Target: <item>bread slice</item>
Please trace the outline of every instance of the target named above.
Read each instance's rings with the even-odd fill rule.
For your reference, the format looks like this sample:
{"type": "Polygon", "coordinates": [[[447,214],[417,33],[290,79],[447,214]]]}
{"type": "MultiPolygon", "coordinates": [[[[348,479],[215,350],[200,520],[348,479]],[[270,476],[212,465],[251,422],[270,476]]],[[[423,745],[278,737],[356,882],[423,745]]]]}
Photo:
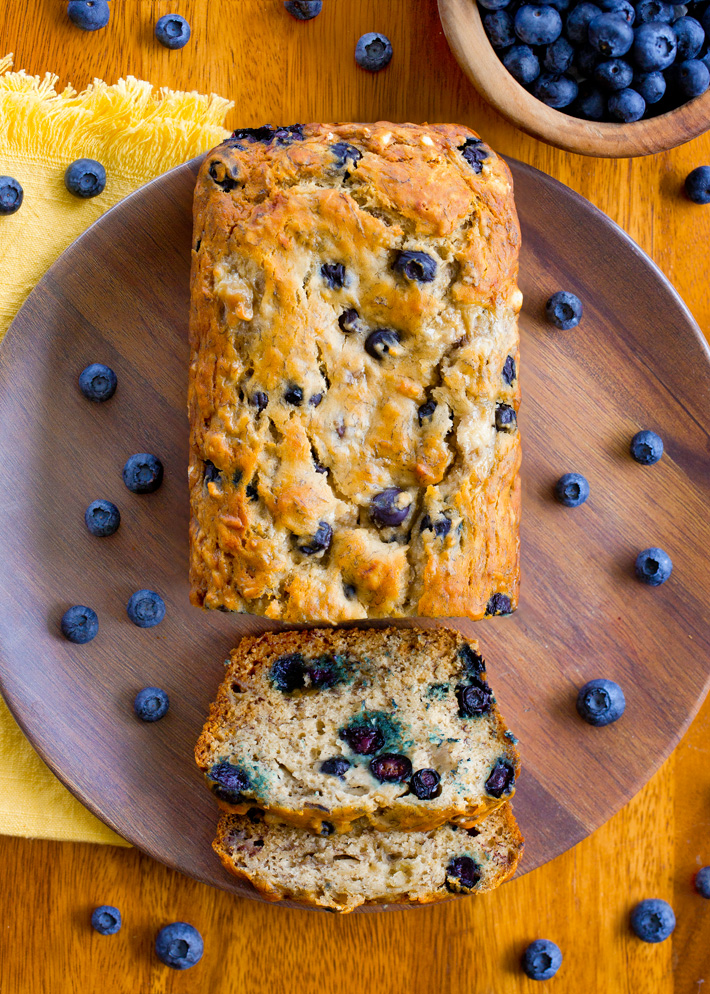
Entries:
{"type": "Polygon", "coordinates": [[[229,872],[248,881],[268,900],[290,899],[346,914],[362,904],[427,903],[448,899],[452,894],[472,894],[490,891],[513,875],[521,857],[524,843],[509,803],[505,803],[474,828],[462,829],[450,824],[428,832],[376,831],[361,821],[347,834],[319,837],[285,824],[266,824],[257,808],[247,816],[222,815],[213,848],[229,872]]]}
{"type": "Polygon", "coordinates": [[[227,673],[196,747],[196,760],[222,808],[242,815],[252,807],[263,808],[288,823],[317,832],[347,831],[361,817],[377,829],[429,830],[450,822],[470,827],[512,795],[520,764],[514,736],[507,732],[485,678],[484,664],[475,643],[448,629],[393,629],[288,631],[244,639],[233,652],[227,673]]]}

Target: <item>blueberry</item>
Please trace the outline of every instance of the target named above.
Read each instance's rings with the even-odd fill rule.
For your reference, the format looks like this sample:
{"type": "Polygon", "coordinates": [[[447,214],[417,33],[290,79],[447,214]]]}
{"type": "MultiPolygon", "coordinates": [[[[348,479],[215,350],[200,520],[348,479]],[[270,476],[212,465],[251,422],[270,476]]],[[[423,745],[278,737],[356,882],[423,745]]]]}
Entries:
{"type": "Polygon", "coordinates": [[[539,5],[525,4],[519,8],[515,15],[514,22],[514,29],[517,36],[523,43],[533,46],[550,44],[560,36],[562,29],[562,21],[559,12],[553,7],[546,5],[539,5]]]}
{"type": "Polygon", "coordinates": [[[677,53],[676,57],[678,61],[683,61],[696,58],[702,47],[705,40],[705,32],[699,21],[690,16],[684,16],[674,21],[672,27],[677,39],[677,53]]]}
{"type": "Polygon", "coordinates": [[[106,500],[101,499],[94,501],[87,507],[84,518],[87,529],[94,537],[107,537],[113,535],[118,529],[120,525],[120,512],[114,504],[106,500]]]}
{"type": "Polygon", "coordinates": [[[370,769],[374,777],[382,783],[401,783],[412,775],[412,765],[410,760],[405,756],[397,754],[389,753],[374,757],[370,764],[370,769]]]}
{"type": "Polygon", "coordinates": [[[603,12],[611,13],[615,13],[624,18],[628,24],[633,25],[636,16],[634,8],[628,0],[600,0],[600,5],[603,12]]]}
{"type": "Polygon", "coordinates": [[[650,22],[641,24],[634,32],[633,58],[639,70],[646,72],[666,69],[672,64],[676,56],[677,46],[676,36],[671,26],[665,23],[650,22]]]}
{"type": "Polygon", "coordinates": [[[93,363],[83,369],[79,377],[79,387],[84,396],[89,400],[96,402],[104,402],[113,396],[117,387],[117,377],[115,372],[108,366],[98,363],[93,363]]]}
{"type": "Polygon", "coordinates": [[[301,653],[291,653],[278,658],[272,665],[269,672],[269,677],[277,689],[284,693],[288,693],[305,686],[305,670],[303,657],[301,653]]]}
{"type": "Polygon", "coordinates": [[[298,141],[304,141],[303,125],[297,124],[289,126],[282,126],[275,128],[269,125],[253,128],[238,129],[232,133],[230,141],[246,141],[250,143],[262,143],[267,145],[273,142],[279,145],[286,146],[298,141]]]}
{"type": "Polygon", "coordinates": [[[370,503],[370,514],[373,521],[380,527],[392,527],[401,525],[407,517],[411,509],[411,502],[407,498],[406,492],[396,488],[392,487],[378,493],[373,496],[370,503]]]}
{"type": "Polygon", "coordinates": [[[588,44],[584,44],[578,48],[575,58],[575,63],[581,74],[586,77],[592,77],[597,64],[603,59],[598,51],[588,44]]]}
{"type": "Polygon", "coordinates": [[[554,7],[557,11],[561,13],[567,10],[570,5],[570,0],[548,0],[548,5],[554,7]]]}
{"type": "Polygon", "coordinates": [[[91,608],[81,605],[76,605],[69,608],[64,614],[61,620],[61,630],[64,636],[70,641],[77,644],[85,644],[97,636],[99,625],[97,614],[91,608]]]}
{"type": "Polygon", "coordinates": [[[429,800],[438,797],[441,793],[439,773],[432,769],[422,769],[413,773],[410,782],[410,788],[417,798],[421,800],[429,800]]]}
{"type": "Polygon", "coordinates": [[[446,868],[445,885],[447,890],[453,893],[465,893],[471,891],[479,882],[482,874],[479,865],[469,856],[460,856],[451,859],[446,868]]]}
{"type": "Polygon", "coordinates": [[[355,58],[358,65],[362,68],[373,73],[383,69],[390,63],[393,53],[391,42],[385,35],[375,32],[369,32],[362,35],[358,40],[355,51],[355,58]]]}
{"type": "Polygon", "coordinates": [[[164,619],[166,609],[164,601],[156,592],[146,589],[142,589],[135,592],[130,598],[127,605],[127,613],[129,618],[137,627],[148,628],[156,626],[164,619]]]}
{"type": "Polygon", "coordinates": [[[289,387],[284,394],[284,399],[286,402],[295,406],[301,406],[303,399],[303,389],[295,385],[289,387]]]}
{"type": "Polygon", "coordinates": [[[671,68],[672,78],[677,90],[687,99],[692,99],[706,92],[710,86],[710,71],[703,61],[696,59],[691,59],[676,64],[671,68]]]}
{"type": "Polygon", "coordinates": [[[67,14],[72,23],[83,30],[92,31],[103,28],[108,24],[110,17],[110,11],[107,0],[69,0],[67,7],[67,14]]]}
{"type": "Polygon", "coordinates": [[[574,48],[564,37],[560,37],[547,46],[543,60],[543,67],[547,73],[558,74],[566,73],[572,64],[574,55],[574,48]]]}
{"type": "Polygon", "coordinates": [[[515,782],[515,772],[513,767],[508,761],[500,759],[495,764],[485,784],[486,792],[491,796],[499,798],[510,793],[515,782]]]}
{"type": "Polygon", "coordinates": [[[656,547],[651,547],[640,552],[636,559],[635,566],[636,576],[643,582],[649,585],[656,586],[663,584],[670,577],[672,570],[672,561],[665,551],[656,547]]]}
{"type": "Polygon", "coordinates": [[[163,465],[157,457],[148,453],[138,453],[129,457],[123,468],[123,482],[130,491],[141,494],[154,492],[159,488],[163,480],[163,465]]]}
{"type": "Polygon", "coordinates": [[[322,0],[284,0],[284,5],[286,9],[294,18],[304,21],[315,18],[322,11],[322,0]]]}
{"type": "Polygon", "coordinates": [[[384,744],[384,737],[381,731],[373,725],[364,725],[356,723],[340,731],[339,737],[345,741],[355,753],[362,755],[372,755],[380,750],[384,744]]]}
{"type": "Polygon", "coordinates": [[[481,174],[483,164],[490,154],[490,150],[481,139],[470,137],[465,140],[457,149],[461,152],[463,157],[476,174],[481,174]]]}
{"type": "Polygon", "coordinates": [[[429,400],[423,404],[418,409],[418,418],[419,426],[422,427],[425,421],[427,421],[432,418],[437,406],[437,402],[433,400],[429,400]]]}
{"type": "Polygon", "coordinates": [[[419,531],[421,533],[425,531],[433,531],[436,536],[442,538],[446,536],[449,532],[451,527],[451,522],[449,518],[445,516],[441,516],[437,520],[433,522],[429,514],[425,514],[421,521],[419,531]]]}
{"type": "Polygon", "coordinates": [[[671,5],[661,0],[641,0],[636,5],[636,22],[638,25],[650,22],[659,22],[670,23],[673,17],[673,10],[671,5]]]}
{"type": "Polygon", "coordinates": [[[398,332],[390,329],[377,329],[369,334],[365,342],[365,351],[375,359],[381,360],[387,355],[392,355],[396,356],[399,352],[398,347],[400,343],[400,336],[398,332]]]}
{"type": "Polygon", "coordinates": [[[517,419],[515,410],[512,406],[504,404],[497,404],[495,412],[495,427],[498,432],[510,433],[514,432],[517,426],[517,419]]]}
{"type": "Polygon", "coordinates": [[[332,757],[322,762],[320,768],[320,772],[343,779],[345,774],[351,765],[349,761],[343,757],[332,757]]]}
{"type": "Polygon", "coordinates": [[[472,717],[480,717],[490,712],[491,707],[494,702],[494,698],[490,688],[483,680],[477,680],[471,685],[457,688],[457,696],[459,703],[459,716],[463,718],[472,717]]]}
{"type": "Polygon", "coordinates": [[[658,462],[662,457],[664,448],[662,439],[654,432],[647,430],[643,430],[635,434],[631,440],[630,451],[632,457],[639,463],[643,465],[652,465],[658,462]]]}
{"type": "Polygon", "coordinates": [[[620,686],[614,682],[605,678],[600,678],[588,682],[579,690],[576,707],[579,715],[588,723],[597,727],[601,727],[617,721],[624,712],[626,704],[624,695],[620,686]]]}
{"type": "Polygon", "coordinates": [[[587,81],[581,85],[575,108],[579,115],[584,118],[589,120],[600,121],[604,116],[606,109],[606,100],[599,89],[587,81]]]}
{"type": "Polygon", "coordinates": [[[483,20],[484,27],[489,40],[494,49],[499,49],[506,48],[515,43],[516,39],[513,25],[513,21],[509,13],[504,10],[495,10],[484,15],[483,20]]]}
{"type": "Polygon", "coordinates": [[[685,190],[686,194],[691,201],[697,204],[704,205],[710,203],[710,166],[699,166],[690,172],[686,178],[685,183],[685,190]]]}
{"type": "Polygon", "coordinates": [[[633,70],[629,63],[621,59],[610,59],[599,63],[595,69],[594,78],[598,84],[608,90],[614,91],[629,87],[633,79],[633,70]]]}
{"type": "Polygon", "coordinates": [[[632,911],[630,917],[630,924],[633,931],[643,942],[656,943],[661,942],[668,938],[675,929],[676,921],[673,909],[666,901],[658,899],[647,899],[640,902],[632,911]]]}
{"type": "Polygon", "coordinates": [[[697,893],[701,896],[707,899],[710,899],[710,866],[703,866],[698,872],[695,877],[695,888],[697,893]]]}
{"type": "Polygon", "coordinates": [[[640,93],[647,105],[657,103],[664,95],[666,91],[666,81],[662,72],[658,71],[643,73],[636,73],[633,82],[633,89],[640,93]]]}
{"type": "Polygon", "coordinates": [[[183,922],[174,922],[162,928],[157,935],[155,945],[155,950],[158,957],[164,964],[174,969],[182,970],[192,967],[202,958],[204,947],[203,940],[199,932],[190,924],[183,922]]]}
{"type": "Polygon", "coordinates": [[[187,20],[182,16],[175,14],[168,14],[159,18],[155,25],[154,34],[160,44],[169,49],[174,50],[183,48],[189,41],[191,34],[191,29],[187,20]]]}
{"type": "Polygon", "coordinates": [[[577,326],[581,319],[583,311],[583,305],[577,296],[567,291],[558,291],[549,298],[545,307],[547,319],[556,327],[561,330],[569,330],[577,326]]]}
{"type": "Polygon", "coordinates": [[[578,4],[572,9],[567,17],[565,28],[568,39],[575,44],[581,44],[586,42],[588,38],[588,28],[592,20],[601,15],[602,11],[598,6],[589,2],[583,2],[578,4]]]}
{"type": "Polygon", "coordinates": [[[318,392],[320,393],[313,394],[309,400],[309,406],[318,407],[322,401],[323,397],[323,392],[318,392]]]}
{"type": "Polygon", "coordinates": [[[488,616],[505,615],[511,613],[511,602],[508,596],[501,593],[494,593],[488,601],[485,614],[488,616]]]}
{"type": "Polygon", "coordinates": [[[404,276],[412,282],[432,282],[436,275],[436,261],[430,256],[425,253],[417,251],[399,251],[392,267],[394,271],[404,276]]]}
{"type": "Polygon", "coordinates": [[[629,51],[634,41],[634,31],[622,16],[614,13],[602,13],[591,21],[589,25],[588,38],[592,47],[608,58],[619,57],[629,51]]]}
{"type": "Polygon", "coordinates": [[[568,106],[576,99],[578,92],[578,86],[575,80],[570,76],[565,74],[543,73],[535,81],[532,88],[534,96],[550,107],[559,108],[568,106]]]}
{"type": "Polygon", "coordinates": [[[212,784],[212,790],[215,796],[227,803],[238,804],[244,802],[243,792],[248,789],[250,784],[248,775],[242,768],[227,762],[221,762],[212,766],[207,774],[212,784]]]}
{"type": "Polygon", "coordinates": [[[346,283],[346,270],[344,265],[339,263],[326,263],[321,266],[321,274],[328,286],[332,289],[342,289],[346,283]]]}
{"type": "Polygon", "coordinates": [[[343,333],[348,334],[356,332],[361,330],[361,326],[358,311],[353,308],[349,308],[342,313],[338,319],[339,326],[343,333]]]}
{"type": "Polygon", "coordinates": [[[299,551],[305,555],[311,555],[328,550],[330,547],[332,539],[332,527],[326,522],[321,521],[314,535],[306,540],[303,544],[298,544],[299,551]]]}
{"type": "Polygon", "coordinates": [[[362,157],[362,153],[354,146],[344,142],[332,144],[331,150],[335,158],[335,164],[337,168],[341,168],[345,166],[349,163],[355,168],[357,168],[357,163],[362,157]]]}
{"type": "Polygon", "coordinates": [[[523,85],[531,84],[540,74],[540,66],[538,58],[530,47],[526,45],[513,45],[505,54],[502,61],[505,67],[516,80],[523,85]]]}
{"type": "Polygon", "coordinates": [[[205,460],[204,467],[204,479],[205,483],[215,482],[219,480],[221,475],[221,472],[211,460],[205,460]]]}
{"type": "Polygon", "coordinates": [[[642,118],[646,108],[644,99],[638,92],[631,88],[626,88],[615,92],[609,97],[608,108],[612,116],[625,123],[632,123],[642,118]]]}
{"type": "Polygon", "coordinates": [[[512,385],[516,378],[517,372],[515,359],[509,355],[506,358],[502,371],[502,378],[508,385],[512,385]]]}
{"type": "Polygon", "coordinates": [[[155,687],[147,687],[140,690],[136,696],[134,702],[134,711],[138,718],[146,722],[154,722],[160,720],[167,712],[169,708],[169,699],[167,693],[162,689],[155,687]]]}
{"type": "Polygon", "coordinates": [[[257,391],[251,396],[249,403],[257,409],[257,413],[261,413],[268,405],[269,400],[267,394],[261,391],[257,391]]]}
{"type": "Polygon", "coordinates": [[[64,180],[66,188],[72,194],[84,199],[92,198],[102,193],[106,185],[106,172],[104,167],[97,161],[85,158],[74,161],[65,171],[64,180]]]}
{"type": "Polygon", "coordinates": [[[487,10],[496,12],[506,7],[510,4],[511,0],[479,0],[480,6],[487,10]]]}
{"type": "Polygon", "coordinates": [[[22,203],[24,192],[22,187],[19,182],[12,177],[8,176],[0,176],[0,216],[13,214],[20,209],[22,203]]]}
{"type": "Polygon", "coordinates": [[[564,505],[571,508],[578,507],[586,501],[589,495],[589,483],[583,476],[577,473],[565,473],[557,482],[555,486],[555,495],[558,501],[564,505]]]}
{"type": "Polygon", "coordinates": [[[91,924],[95,931],[102,935],[111,935],[115,934],[120,930],[122,923],[121,913],[119,909],[113,906],[99,906],[92,911],[91,920],[91,924]]]}
{"type": "Polygon", "coordinates": [[[471,646],[465,643],[460,648],[458,652],[459,657],[463,662],[467,672],[470,676],[477,677],[485,671],[485,663],[481,654],[473,650],[471,646]]]}
{"type": "Polygon", "coordinates": [[[259,495],[257,487],[252,484],[248,484],[245,489],[245,492],[248,499],[252,501],[255,501],[259,499],[259,495]]]}
{"type": "Polygon", "coordinates": [[[549,940],[539,939],[531,943],[524,951],[521,962],[522,968],[526,975],[532,980],[541,981],[551,979],[558,971],[562,963],[562,953],[558,946],[549,940]]]}

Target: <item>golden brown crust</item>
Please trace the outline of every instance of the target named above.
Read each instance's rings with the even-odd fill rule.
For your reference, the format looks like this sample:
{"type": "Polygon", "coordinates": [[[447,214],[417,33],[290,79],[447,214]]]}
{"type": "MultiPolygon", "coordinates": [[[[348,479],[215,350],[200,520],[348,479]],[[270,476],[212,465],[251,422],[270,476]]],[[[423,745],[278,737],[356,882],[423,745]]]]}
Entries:
{"type": "Polygon", "coordinates": [[[256,613],[291,623],[414,615],[483,617],[495,593],[499,610],[517,605],[520,442],[516,426],[496,431],[495,408],[519,406],[517,314],[522,300],[516,284],[520,236],[508,166],[481,142],[474,167],[460,149],[476,135],[462,126],[308,124],[285,144],[229,140],[204,158],[195,193],[190,344],[191,599],[199,606],[256,613]],[[373,496],[393,488],[401,491],[400,504],[409,511],[400,526],[382,526],[372,518],[373,496]],[[430,281],[413,280],[392,268],[402,251],[424,252],[436,270],[430,281]],[[394,328],[401,340],[386,354],[371,354],[363,347],[369,333],[394,328]],[[339,164],[333,145],[353,145],[362,157],[339,164]],[[338,318],[353,308],[359,315],[354,330],[342,330],[338,318]],[[343,266],[332,287],[321,266],[343,266]],[[419,408],[434,401],[437,407],[421,418],[419,408]]]}

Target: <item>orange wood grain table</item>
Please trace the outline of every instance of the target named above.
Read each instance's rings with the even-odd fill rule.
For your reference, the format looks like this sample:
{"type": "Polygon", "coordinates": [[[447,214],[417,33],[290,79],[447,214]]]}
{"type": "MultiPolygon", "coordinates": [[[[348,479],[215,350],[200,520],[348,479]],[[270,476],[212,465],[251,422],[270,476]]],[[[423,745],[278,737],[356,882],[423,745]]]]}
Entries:
{"type": "MultiPolygon", "coordinates": [[[[594,835],[552,863],[484,898],[411,911],[345,917],[278,909],[229,896],[171,872],[132,849],[0,838],[0,994],[160,994],[255,994],[267,991],[306,994],[494,994],[516,994],[541,989],[519,971],[520,950],[535,937],[553,938],[565,953],[561,972],[544,987],[553,994],[691,994],[710,984],[710,904],[692,892],[692,874],[710,859],[710,704],[705,705],[677,751],[635,799],[594,835]],[[194,923],[205,936],[205,954],[199,966],[180,974],[161,965],[151,951],[155,932],[165,922],[181,919],[194,923]],[[651,895],[671,900],[679,923],[671,940],[657,946],[643,944],[628,933],[628,912],[635,902],[651,895]],[[88,926],[89,910],[103,902],[120,906],[126,924],[115,938],[98,937],[88,926]]],[[[472,126],[499,151],[530,163],[579,191],[617,221],[652,256],[676,286],[706,333],[710,328],[709,264],[710,208],[691,205],[682,195],[683,178],[694,166],[710,163],[710,135],[655,158],[628,160],[595,160],[557,151],[521,134],[483,103],[451,57],[440,27],[435,0],[325,0],[323,13],[314,21],[298,24],[284,13],[279,0],[113,0],[109,28],[88,35],[67,24],[64,0],[6,0],[0,7],[0,53],[15,52],[15,66],[40,75],[51,69],[80,89],[96,76],[110,82],[129,73],[172,88],[214,91],[237,101],[230,123],[242,125],[317,120],[457,121],[472,126]],[[388,70],[374,76],[355,68],[352,54],[358,36],[368,30],[384,31],[392,40],[395,55],[388,70]],[[157,18],[168,11],[184,14],[192,24],[192,40],[184,50],[170,53],[155,43],[151,29],[157,18]]]]}

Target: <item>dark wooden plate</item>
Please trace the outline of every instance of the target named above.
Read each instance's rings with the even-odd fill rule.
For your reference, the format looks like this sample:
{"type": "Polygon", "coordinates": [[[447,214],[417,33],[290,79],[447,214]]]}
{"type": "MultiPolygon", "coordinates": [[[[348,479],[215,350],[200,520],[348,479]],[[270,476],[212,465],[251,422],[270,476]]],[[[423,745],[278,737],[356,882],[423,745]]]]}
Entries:
{"type": "MultiPolygon", "coordinates": [[[[240,635],[277,627],[256,617],[201,613],[187,603],[186,370],[191,200],[197,162],[167,173],[108,212],[64,253],[29,297],[0,352],[0,597],[2,691],[18,721],[49,766],[86,805],[117,832],[156,858],[200,880],[253,897],[252,891],[228,877],[210,849],[217,811],[193,763],[192,750],[228,652],[240,635]],[[166,463],[165,483],[155,495],[137,496],[125,490],[120,471],[128,454],[153,451],[166,463]],[[106,362],[118,372],[119,390],[106,405],[89,404],[77,390],[77,373],[92,360],[106,362]],[[100,615],[100,635],[87,646],[72,646],[59,635],[61,613],[74,602],[92,605],[100,615]],[[155,629],[139,630],[125,616],[129,594],[142,587],[157,589],[167,601],[167,619],[155,629]],[[98,496],[115,500],[122,512],[122,528],[110,539],[92,539],[83,523],[84,508],[98,496]],[[136,721],[131,702],[140,686],[164,686],[172,699],[168,717],[153,725],[136,721]]],[[[514,805],[528,842],[522,872],[534,869],[592,833],[640,788],[674,747],[703,699],[710,677],[709,613],[710,481],[706,419],[710,406],[709,350],[689,313],[658,269],[619,228],[581,197],[530,167],[512,162],[524,237],[522,260],[524,500],[522,603],[515,617],[458,626],[481,641],[504,714],[520,738],[524,767],[514,805]],[[596,730],[579,720],[575,710],[576,689],[598,675],[618,680],[626,691],[627,712],[616,725],[596,730]],[[543,302],[559,287],[575,291],[585,303],[584,319],[576,331],[558,332],[544,321],[543,302]],[[673,558],[675,570],[665,586],[650,589],[633,578],[634,555],[650,544],[663,546],[673,558]],[[591,497],[581,509],[564,509],[550,496],[556,478],[574,469],[590,479],[591,497]],[[667,452],[656,467],[642,468],[628,457],[629,438],[642,426],[662,434],[667,452]]]]}

